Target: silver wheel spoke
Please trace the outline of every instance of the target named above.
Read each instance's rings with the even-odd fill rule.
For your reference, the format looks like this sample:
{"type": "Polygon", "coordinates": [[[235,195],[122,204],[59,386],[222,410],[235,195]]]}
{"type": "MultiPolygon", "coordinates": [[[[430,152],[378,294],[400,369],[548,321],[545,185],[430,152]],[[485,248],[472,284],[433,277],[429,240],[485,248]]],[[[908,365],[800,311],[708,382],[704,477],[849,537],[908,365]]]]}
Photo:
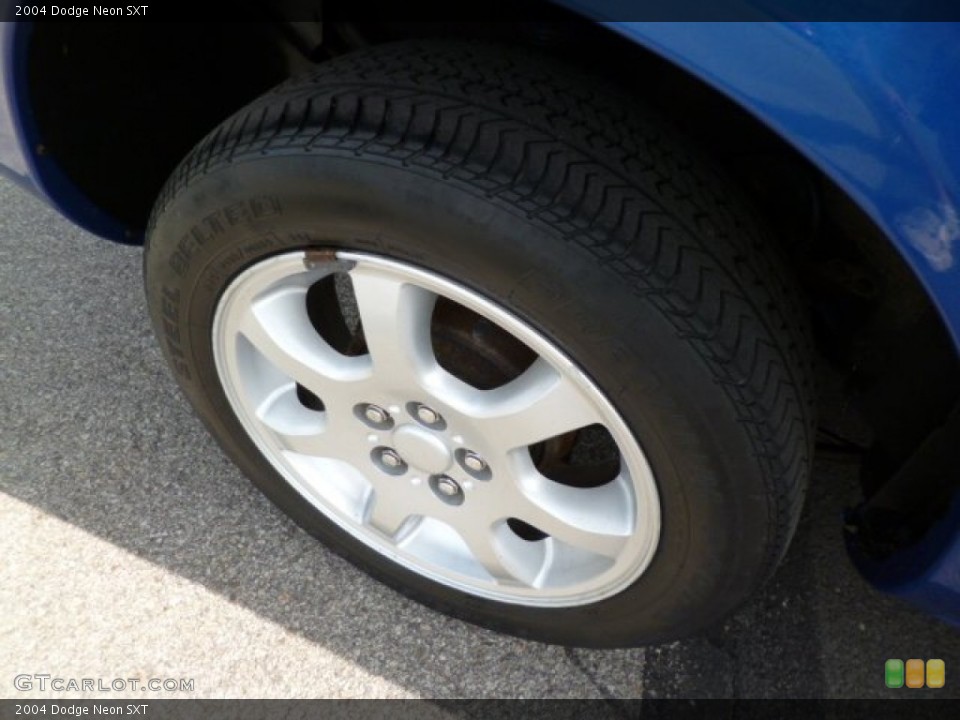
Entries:
{"type": "Polygon", "coordinates": [[[333,453],[336,449],[336,444],[332,442],[330,437],[323,434],[298,434],[276,433],[280,441],[288,451],[300,454],[321,457],[338,457],[333,453]]]}
{"type": "Polygon", "coordinates": [[[325,414],[311,412],[300,404],[296,396],[296,387],[294,383],[288,383],[269,395],[256,410],[257,417],[281,442],[287,450],[302,454],[320,456],[330,456],[336,445],[330,441],[330,435],[327,431],[327,418],[325,414]]]}
{"type": "Polygon", "coordinates": [[[239,320],[237,330],[250,342],[252,346],[285,375],[320,394],[327,388],[336,387],[341,383],[361,379],[369,372],[366,359],[346,357],[332,349],[312,327],[306,309],[306,287],[282,287],[255,300],[248,311],[239,320]]]}
{"type": "Polygon", "coordinates": [[[504,452],[514,448],[526,446],[599,422],[601,418],[593,404],[570,379],[562,375],[541,358],[517,378],[505,385],[485,393],[485,398],[478,404],[479,422],[486,437],[504,452]]]}
{"type": "Polygon", "coordinates": [[[597,487],[585,488],[572,487],[553,481],[538,472],[528,454],[519,450],[514,456],[515,466],[519,468],[516,473],[516,496],[513,502],[514,516],[567,545],[607,557],[614,557],[621,552],[624,546],[636,529],[636,520],[630,478],[623,472],[610,481],[597,487]]]}
{"type": "Polygon", "coordinates": [[[408,502],[409,493],[408,489],[409,483],[403,479],[388,477],[376,483],[368,498],[364,512],[365,521],[395,542],[401,542],[403,538],[413,532],[420,516],[412,512],[408,502]]]}
{"type": "Polygon", "coordinates": [[[535,553],[517,553],[515,548],[500,538],[493,527],[474,521],[458,530],[473,557],[493,579],[500,583],[511,585],[523,584],[531,585],[539,573],[542,560],[537,558],[535,553]]]}
{"type": "Polygon", "coordinates": [[[390,382],[396,386],[409,388],[423,385],[424,376],[437,366],[433,353],[430,335],[430,323],[436,295],[391,272],[359,265],[351,270],[350,274],[367,345],[372,359],[374,371],[381,380],[390,382]]]}

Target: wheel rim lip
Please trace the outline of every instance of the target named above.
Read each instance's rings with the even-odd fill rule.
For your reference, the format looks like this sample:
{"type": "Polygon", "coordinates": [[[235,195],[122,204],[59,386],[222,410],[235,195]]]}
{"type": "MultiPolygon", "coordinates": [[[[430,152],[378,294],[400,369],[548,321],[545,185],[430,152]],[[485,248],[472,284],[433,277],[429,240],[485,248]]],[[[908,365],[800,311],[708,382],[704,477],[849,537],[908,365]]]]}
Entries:
{"type": "Polygon", "coordinates": [[[659,544],[661,528],[660,504],[655,479],[644,452],[615,407],[583,370],[550,340],[519,317],[476,291],[429,270],[387,257],[360,252],[339,250],[331,252],[295,251],[272,256],[254,263],[238,274],[223,291],[217,303],[212,328],[212,344],[216,371],[228,404],[248,436],[269,463],[297,493],[334,524],[379,554],[422,577],[473,596],[514,605],[545,608],[572,607],[595,603],[620,593],[642,576],[652,561],[659,544]],[[448,571],[404,553],[399,547],[317,495],[250,414],[234,379],[230,346],[235,337],[224,332],[225,319],[235,310],[235,300],[249,279],[282,263],[288,263],[306,273],[313,265],[327,262],[350,267],[359,263],[378,265],[408,276],[411,283],[461,304],[492,321],[522,341],[563,376],[574,380],[598,407],[629,471],[632,485],[637,527],[627,543],[630,557],[616,563],[617,574],[603,573],[600,580],[574,593],[564,593],[562,589],[499,587],[448,571]],[[314,264],[313,257],[325,258],[314,264]]]}

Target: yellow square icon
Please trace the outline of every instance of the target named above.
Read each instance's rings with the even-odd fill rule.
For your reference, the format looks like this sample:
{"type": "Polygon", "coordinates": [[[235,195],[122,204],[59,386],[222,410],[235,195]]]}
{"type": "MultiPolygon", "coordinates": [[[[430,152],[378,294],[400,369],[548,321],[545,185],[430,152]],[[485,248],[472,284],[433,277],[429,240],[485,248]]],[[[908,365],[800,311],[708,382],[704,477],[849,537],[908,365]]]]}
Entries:
{"type": "Polygon", "coordinates": [[[941,659],[929,659],[926,664],[926,685],[931,688],[942,688],[945,683],[945,662],[941,659]]]}
{"type": "Polygon", "coordinates": [[[920,659],[908,659],[905,665],[906,673],[906,678],[905,683],[908,688],[922,688],[924,685],[924,661],[920,659]]]}

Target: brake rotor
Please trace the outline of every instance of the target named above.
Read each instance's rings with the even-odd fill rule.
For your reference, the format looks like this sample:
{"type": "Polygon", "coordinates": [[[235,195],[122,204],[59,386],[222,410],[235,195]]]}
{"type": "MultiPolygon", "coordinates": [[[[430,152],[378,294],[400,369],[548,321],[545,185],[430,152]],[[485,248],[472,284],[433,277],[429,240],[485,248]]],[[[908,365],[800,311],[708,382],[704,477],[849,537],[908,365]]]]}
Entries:
{"type": "MultiPolygon", "coordinates": [[[[532,365],[537,356],[522,343],[493,323],[463,306],[440,297],[434,311],[431,333],[435,353],[440,365],[464,381],[482,390],[498,387],[515,378],[532,365]]],[[[567,460],[577,440],[578,432],[574,431],[548,439],[531,447],[531,454],[539,471],[548,475],[567,466],[567,460]]]]}

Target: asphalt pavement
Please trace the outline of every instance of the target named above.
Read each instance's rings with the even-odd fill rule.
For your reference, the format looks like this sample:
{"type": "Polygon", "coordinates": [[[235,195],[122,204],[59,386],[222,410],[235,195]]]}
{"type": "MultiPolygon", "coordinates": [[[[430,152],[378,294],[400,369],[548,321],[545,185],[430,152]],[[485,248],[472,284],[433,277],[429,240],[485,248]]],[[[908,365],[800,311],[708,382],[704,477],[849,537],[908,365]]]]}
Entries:
{"type": "Polygon", "coordinates": [[[856,465],[848,460],[818,460],[804,515],[789,554],[773,581],[747,606],[711,633],[665,646],[615,651],[572,650],[509,638],[433,613],[373,581],[306,535],[262,497],[222,454],[178,392],[149,328],[141,284],[141,249],[109,243],[78,229],[24,190],[0,179],[0,680],[0,697],[105,697],[99,692],[17,691],[14,676],[45,673],[64,678],[192,678],[193,690],[141,694],[137,697],[558,697],[615,699],[645,697],[853,697],[960,696],[960,632],[870,587],[847,561],[841,535],[841,511],[856,498],[856,465]],[[887,690],[882,677],[886,658],[938,658],[946,660],[946,686],[940,690],[887,690]]]}

